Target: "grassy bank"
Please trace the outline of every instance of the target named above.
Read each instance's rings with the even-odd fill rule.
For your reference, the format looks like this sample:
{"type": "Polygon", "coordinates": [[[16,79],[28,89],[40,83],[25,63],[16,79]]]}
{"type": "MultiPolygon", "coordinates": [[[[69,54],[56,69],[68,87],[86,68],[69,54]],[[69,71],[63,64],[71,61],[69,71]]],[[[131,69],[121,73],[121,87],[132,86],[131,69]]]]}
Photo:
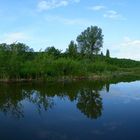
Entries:
{"type": "MultiPolygon", "coordinates": [[[[71,68],[70,69],[70,65],[61,64],[61,66],[55,65],[54,63],[53,67],[49,68],[50,70],[48,75],[48,71],[45,71],[41,74],[33,74],[28,77],[27,75],[24,77],[25,76],[20,77],[19,74],[17,79],[17,77],[7,78],[2,78],[1,77],[0,82],[37,82],[56,81],[70,81],[89,80],[93,80],[108,81],[114,79],[127,79],[131,78],[135,79],[140,80],[140,69],[139,67],[135,68],[120,68],[112,65],[112,66],[106,64],[106,68],[103,67],[98,64],[98,66],[93,67],[93,65],[88,64],[88,66],[84,66],[83,69],[84,70],[78,70],[79,67],[71,66],[71,68]],[[64,73],[64,68],[70,70],[66,72],[68,73],[64,73]],[[57,69],[53,69],[54,67],[57,69]],[[56,72],[54,71],[56,70],[56,72]],[[51,71],[51,75],[50,73],[51,71]],[[52,72],[51,70],[52,69],[52,72]]],[[[81,68],[83,65],[83,63],[80,64],[82,65],[81,68]]],[[[30,74],[28,72],[25,74],[30,74]]]]}

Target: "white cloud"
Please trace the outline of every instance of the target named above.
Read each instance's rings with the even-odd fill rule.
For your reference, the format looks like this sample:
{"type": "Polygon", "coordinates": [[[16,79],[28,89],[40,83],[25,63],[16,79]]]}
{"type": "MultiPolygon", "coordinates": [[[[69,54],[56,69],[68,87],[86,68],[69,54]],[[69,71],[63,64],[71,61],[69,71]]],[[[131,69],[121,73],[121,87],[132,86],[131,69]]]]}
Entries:
{"type": "Polygon", "coordinates": [[[38,10],[41,11],[48,10],[60,7],[64,7],[72,3],[78,3],[81,1],[79,0],[41,0],[38,4],[38,10]]]}
{"type": "Polygon", "coordinates": [[[124,41],[125,42],[121,43],[121,46],[126,47],[136,47],[140,48],[140,40],[133,40],[128,37],[126,37],[125,36],[124,41]]]}
{"type": "Polygon", "coordinates": [[[98,11],[102,11],[104,13],[103,16],[105,18],[107,18],[115,20],[125,20],[125,19],[122,14],[121,14],[114,10],[109,10],[109,8],[103,5],[95,5],[97,6],[93,6],[88,8],[89,10],[98,11]]]}
{"type": "Polygon", "coordinates": [[[125,19],[122,15],[117,12],[113,10],[108,10],[104,15],[105,18],[109,18],[115,20],[124,20],[125,19]]]}
{"type": "Polygon", "coordinates": [[[113,57],[125,58],[137,60],[140,60],[140,39],[132,39],[128,37],[124,37],[124,40],[123,38],[122,42],[119,43],[114,45],[111,45],[109,46],[113,46],[109,48],[111,53],[113,57]]]}
{"type": "Polygon", "coordinates": [[[0,43],[6,43],[10,44],[17,41],[18,42],[24,42],[24,41],[29,39],[29,35],[28,37],[25,33],[21,32],[14,32],[12,33],[7,33],[3,35],[4,36],[0,38],[0,43]]]}
{"type": "Polygon", "coordinates": [[[49,15],[45,17],[45,20],[48,22],[57,22],[68,25],[83,25],[86,26],[84,25],[90,26],[88,25],[94,24],[92,23],[94,22],[87,19],[79,18],[69,19],[71,18],[66,18],[58,16],[55,16],[49,15]]]}
{"type": "Polygon", "coordinates": [[[105,9],[106,7],[102,5],[95,5],[97,6],[89,7],[90,10],[99,11],[105,9]]]}

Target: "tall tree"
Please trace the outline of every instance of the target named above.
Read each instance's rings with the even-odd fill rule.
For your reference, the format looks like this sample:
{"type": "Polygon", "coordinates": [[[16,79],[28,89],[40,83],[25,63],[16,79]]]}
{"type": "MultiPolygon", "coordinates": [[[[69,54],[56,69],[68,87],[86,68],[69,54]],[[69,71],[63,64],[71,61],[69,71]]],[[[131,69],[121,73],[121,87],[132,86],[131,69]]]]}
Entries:
{"type": "Polygon", "coordinates": [[[93,26],[89,27],[80,34],[77,38],[78,45],[79,49],[82,54],[97,54],[100,50],[100,49],[103,45],[103,40],[102,29],[96,26],[93,26]]]}
{"type": "Polygon", "coordinates": [[[110,58],[108,57],[110,57],[110,52],[108,48],[106,52],[106,57],[110,58]]]}
{"type": "Polygon", "coordinates": [[[69,45],[67,50],[66,51],[67,54],[71,57],[76,57],[77,53],[77,44],[73,41],[71,41],[69,45]]]}

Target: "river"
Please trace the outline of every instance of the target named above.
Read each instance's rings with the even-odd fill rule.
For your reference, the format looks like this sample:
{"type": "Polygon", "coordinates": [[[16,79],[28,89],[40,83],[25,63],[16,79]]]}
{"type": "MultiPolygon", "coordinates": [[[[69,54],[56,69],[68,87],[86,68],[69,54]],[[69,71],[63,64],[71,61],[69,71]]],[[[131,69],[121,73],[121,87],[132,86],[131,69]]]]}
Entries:
{"type": "Polygon", "coordinates": [[[82,82],[64,82],[54,83],[52,82],[44,84],[40,83],[4,84],[0,84],[0,139],[3,140],[125,140],[140,139],[140,81],[136,81],[114,82],[80,81],[82,82]]]}

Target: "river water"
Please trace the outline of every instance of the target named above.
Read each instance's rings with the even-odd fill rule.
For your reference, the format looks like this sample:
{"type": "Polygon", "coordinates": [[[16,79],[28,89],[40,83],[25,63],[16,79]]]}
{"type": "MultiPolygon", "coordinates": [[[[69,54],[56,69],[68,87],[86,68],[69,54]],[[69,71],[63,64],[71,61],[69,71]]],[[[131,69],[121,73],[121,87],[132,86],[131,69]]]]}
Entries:
{"type": "Polygon", "coordinates": [[[80,82],[73,82],[55,83],[37,84],[33,83],[11,84],[0,84],[0,139],[3,140],[133,140],[140,139],[140,81],[124,82],[103,82],[85,81],[80,82]]]}

